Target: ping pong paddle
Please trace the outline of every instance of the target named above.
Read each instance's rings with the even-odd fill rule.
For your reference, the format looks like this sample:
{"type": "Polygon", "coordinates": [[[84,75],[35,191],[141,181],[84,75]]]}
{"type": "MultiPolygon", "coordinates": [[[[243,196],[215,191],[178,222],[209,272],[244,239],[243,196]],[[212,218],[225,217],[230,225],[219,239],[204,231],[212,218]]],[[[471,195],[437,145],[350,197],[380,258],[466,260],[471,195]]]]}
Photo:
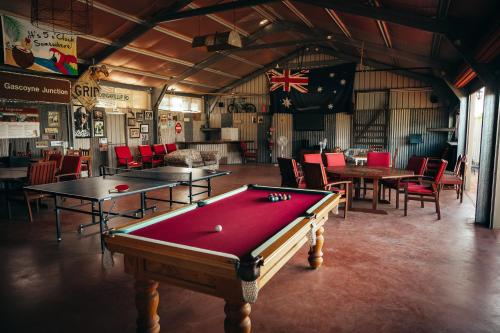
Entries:
{"type": "Polygon", "coordinates": [[[109,191],[110,193],[123,192],[127,191],[129,188],[129,186],[125,184],[121,184],[116,186],[115,187],[114,189],[110,189],[109,191]]]}

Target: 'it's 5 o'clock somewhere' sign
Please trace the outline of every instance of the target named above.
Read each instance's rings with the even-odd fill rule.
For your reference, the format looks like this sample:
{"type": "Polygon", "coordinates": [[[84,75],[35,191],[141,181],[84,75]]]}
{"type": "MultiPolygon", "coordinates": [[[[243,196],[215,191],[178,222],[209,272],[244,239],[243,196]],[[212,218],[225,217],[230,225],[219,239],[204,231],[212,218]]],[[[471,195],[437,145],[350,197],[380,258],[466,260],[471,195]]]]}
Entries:
{"type": "Polygon", "coordinates": [[[65,75],[78,75],[77,60],[77,39],[75,35],[48,31],[43,30],[32,25],[30,21],[7,15],[2,15],[3,39],[4,60],[5,64],[17,67],[43,72],[53,73],[65,75]]]}

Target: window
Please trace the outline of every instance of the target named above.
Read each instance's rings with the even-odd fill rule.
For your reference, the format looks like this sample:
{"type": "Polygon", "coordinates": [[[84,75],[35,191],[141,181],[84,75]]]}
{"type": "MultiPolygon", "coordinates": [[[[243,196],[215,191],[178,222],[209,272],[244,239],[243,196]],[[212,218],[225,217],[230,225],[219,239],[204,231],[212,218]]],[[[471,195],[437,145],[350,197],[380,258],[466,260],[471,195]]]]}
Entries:
{"type": "Polygon", "coordinates": [[[182,112],[193,113],[202,112],[202,98],[189,97],[173,95],[165,95],[160,103],[159,108],[160,110],[169,111],[182,112]]]}

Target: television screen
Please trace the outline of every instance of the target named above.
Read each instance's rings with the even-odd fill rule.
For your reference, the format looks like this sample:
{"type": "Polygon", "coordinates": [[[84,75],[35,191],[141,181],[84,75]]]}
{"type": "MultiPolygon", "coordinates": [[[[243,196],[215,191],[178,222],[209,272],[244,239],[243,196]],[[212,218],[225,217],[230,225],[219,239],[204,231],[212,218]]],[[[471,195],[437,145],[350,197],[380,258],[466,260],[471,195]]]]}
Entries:
{"type": "Polygon", "coordinates": [[[320,113],[295,113],[294,116],[294,130],[299,131],[324,131],[324,114],[320,113]]]}

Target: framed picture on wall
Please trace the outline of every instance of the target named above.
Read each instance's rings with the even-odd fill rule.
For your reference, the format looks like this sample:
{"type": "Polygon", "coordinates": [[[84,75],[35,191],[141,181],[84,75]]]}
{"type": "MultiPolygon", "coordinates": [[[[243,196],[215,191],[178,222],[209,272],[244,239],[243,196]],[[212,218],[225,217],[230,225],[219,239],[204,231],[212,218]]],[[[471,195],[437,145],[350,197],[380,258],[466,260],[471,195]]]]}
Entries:
{"type": "Polygon", "coordinates": [[[48,114],[48,127],[59,127],[60,123],[60,119],[59,112],[55,111],[49,111],[48,114]]]}
{"type": "Polygon", "coordinates": [[[129,137],[132,138],[140,138],[140,129],[138,128],[129,128],[129,137]]]}
{"type": "Polygon", "coordinates": [[[141,124],[140,127],[140,132],[143,133],[149,133],[149,125],[147,124],[141,124]]]}
{"type": "Polygon", "coordinates": [[[145,111],[144,114],[144,120],[153,120],[153,111],[145,111]]]}
{"type": "Polygon", "coordinates": [[[144,119],[144,112],[142,111],[137,111],[139,112],[135,112],[135,117],[137,121],[143,121],[144,119]]]}
{"type": "Polygon", "coordinates": [[[91,131],[90,127],[91,119],[91,115],[83,106],[79,105],[74,105],[73,108],[74,130],[75,136],[77,138],[91,138],[91,131]]]}
{"type": "Polygon", "coordinates": [[[99,109],[95,109],[93,112],[93,123],[94,137],[103,137],[104,135],[104,110],[99,109]]]}
{"type": "Polygon", "coordinates": [[[136,126],[136,119],[134,118],[127,118],[128,124],[128,126],[136,126]]]}
{"type": "Polygon", "coordinates": [[[144,143],[148,141],[149,141],[149,134],[141,134],[141,141],[144,143]]]}

